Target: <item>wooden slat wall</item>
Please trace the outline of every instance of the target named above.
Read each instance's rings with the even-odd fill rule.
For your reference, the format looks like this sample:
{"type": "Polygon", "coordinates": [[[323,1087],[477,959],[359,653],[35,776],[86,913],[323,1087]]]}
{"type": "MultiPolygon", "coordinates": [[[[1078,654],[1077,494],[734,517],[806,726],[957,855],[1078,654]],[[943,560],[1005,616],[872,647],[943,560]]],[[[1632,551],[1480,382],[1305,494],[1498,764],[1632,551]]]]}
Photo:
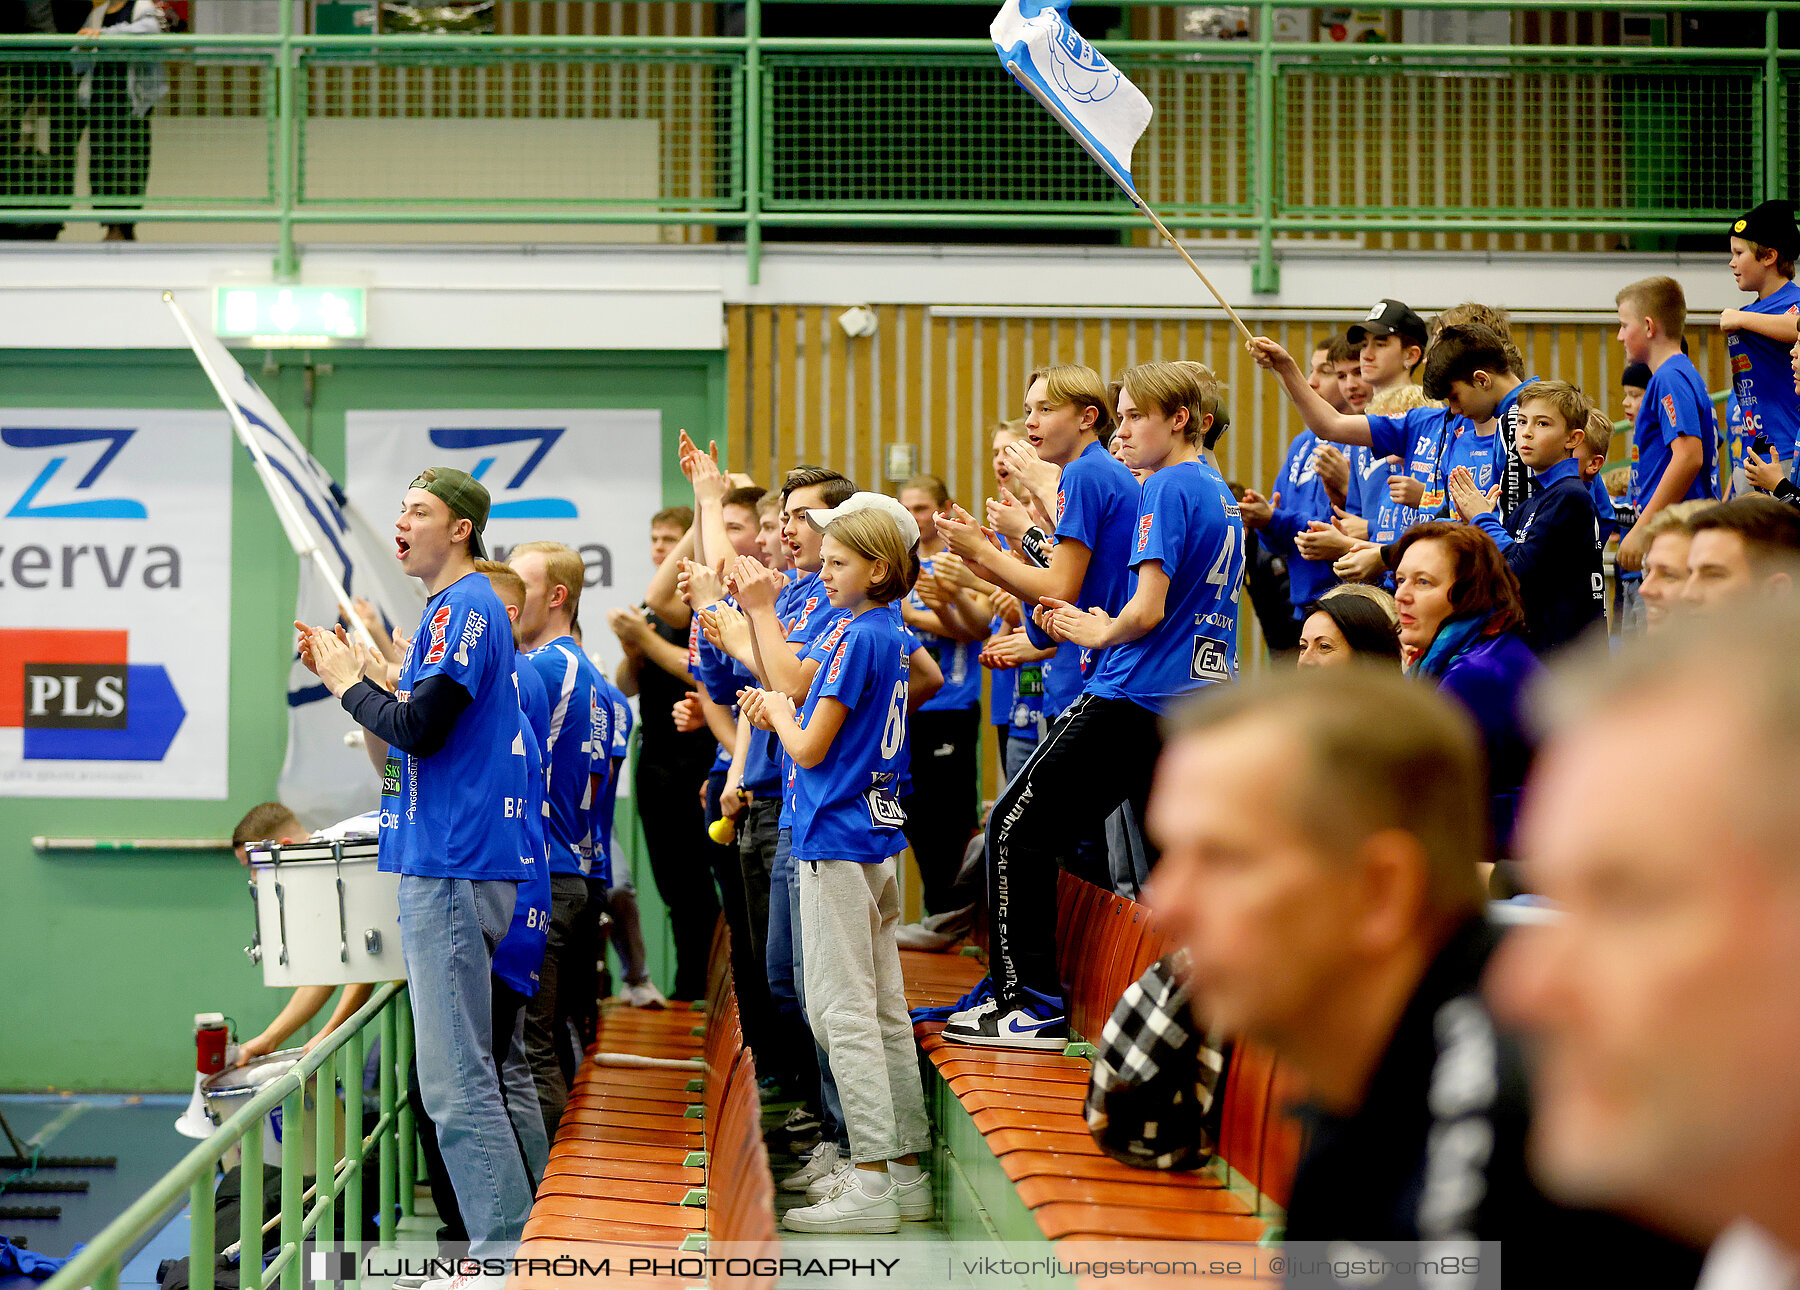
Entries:
{"type": "MultiPolygon", "coordinates": [[[[1210,364],[1228,384],[1232,427],[1219,447],[1227,478],[1266,493],[1298,421],[1273,379],[1254,367],[1227,321],[957,317],[916,305],[874,305],[879,327],[873,338],[848,338],[835,321],[842,306],[737,305],[727,308],[729,462],[767,486],[800,463],[833,466],[864,487],[893,491],[880,477],[887,442],[915,443],[923,470],[943,476],[953,496],[973,512],[992,490],[988,443],[995,422],[1020,414],[1025,374],[1040,362],[1071,361],[1093,366],[1108,378],[1129,365],[1154,359],[1197,358],[1210,364]]],[[[1512,330],[1531,374],[1574,381],[1618,417],[1618,380],[1624,366],[1612,323],[1521,323],[1512,330]]],[[[1339,318],[1265,323],[1262,328],[1303,359],[1315,341],[1352,321],[1339,318]]],[[[1695,361],[1715,391],[1729,383],[1725,350],[1718,331],[1692,327],[1687,335],[1695,361]]],[[[1254,670],[1266,663],[1264,642],[1247,607],[1240,636],[1244,668],[1254,670]]],[[[984,746],[988,792],[998,787],[992,739],[984,746]]],[[[1624,461],[1628,449],[1621,436],[1611,459],[1624,461]]]]}

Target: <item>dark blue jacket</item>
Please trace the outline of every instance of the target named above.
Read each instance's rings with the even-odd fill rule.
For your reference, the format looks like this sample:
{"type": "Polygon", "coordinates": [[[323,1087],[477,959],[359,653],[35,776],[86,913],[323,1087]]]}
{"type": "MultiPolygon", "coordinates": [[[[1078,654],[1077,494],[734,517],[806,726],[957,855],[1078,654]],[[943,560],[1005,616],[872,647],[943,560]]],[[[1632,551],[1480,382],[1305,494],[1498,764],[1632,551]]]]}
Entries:
{"type": "Polygon", "coordinates": [[[1495,540],[1519,582],[1526,619],[1525,638],[1535,652],[1548,654],[1573,640],[1604,615],[1604,589],[1600,533],[1592,495],[1580,477],[1578,464],[1571,458],[1536,476],[1536,490],[1503,523],[1492,512],[1477,516],[1475,522],[1495,540]]]}
{"type": "Polygon", "coordinates": [[[1509,632],[1478,639],[1451,660],[1439,679],[1439,689],[1457,698],[1473,715],[1482,733],[1488,769],[1491,821],[1496,854],[1503,858],[1510,855],[1511,837],[1521,790],[1534,752],[1523,714],[1523,693],[1542,670],[1540,662],[1517,633],[1509,632]]]}

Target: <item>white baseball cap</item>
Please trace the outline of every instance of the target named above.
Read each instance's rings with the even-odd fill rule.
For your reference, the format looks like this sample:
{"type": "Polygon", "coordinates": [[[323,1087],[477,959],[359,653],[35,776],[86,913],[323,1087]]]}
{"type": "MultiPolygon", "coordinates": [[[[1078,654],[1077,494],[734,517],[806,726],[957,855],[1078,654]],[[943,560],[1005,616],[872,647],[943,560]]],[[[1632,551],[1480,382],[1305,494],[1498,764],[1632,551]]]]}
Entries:
{"type": "Polygon", "coordinates": [[[920,539],[920,532],[916,521],[909,511],[895,498],[876,492],[858,491],[837,507],[826,509],[810,509],[806,515],[808,522],[822,533],[832,521],[842,516],[869,509],[880,510],[894,519],[909,546],[916,546],[920,539]]]}

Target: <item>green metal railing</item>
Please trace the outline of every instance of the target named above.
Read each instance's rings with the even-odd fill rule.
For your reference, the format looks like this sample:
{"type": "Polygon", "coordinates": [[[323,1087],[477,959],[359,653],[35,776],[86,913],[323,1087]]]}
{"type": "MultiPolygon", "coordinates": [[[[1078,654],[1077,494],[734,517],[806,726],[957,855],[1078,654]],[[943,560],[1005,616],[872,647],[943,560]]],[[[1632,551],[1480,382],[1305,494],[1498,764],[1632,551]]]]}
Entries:
{"type": "MultiPolygon", "coordinates": [[[[274,36],[138,36],[86,43],[80,55],[167,74],[146,196],[118,219],[273,224],[279,274],[297,270],[297,230],[308,225],[478,224],[651,225],[742,231],[754,282],[766,228],[1141,230],[1144,220],[1005,72],[982,35],[995,0],[952,0],[970,11],[956,38],[767,37],[762,0],[744,0],[742,36],[317,36],[295,31],[291,4],[274,36]]],[[[1157,113],[1134,158],[1141,193],[1184,236],[1234,239],[1254,247],[1257,290],[1277,288],[1277,240],[1408,248],[1663,248],[1672,236],[1710,233],[1757,200],[1791,193],[1800,171],[1800,133],[1787,127],[1800,102],[1800,51],[1781,47],[1782,20],[1800,0],[1691,0],[1656,11],[1679,37],[1683,19],[1742,26],[1705,48],[1606,44],[1347,44],[1287,37],[1276,17],[1331,9],[1330,0],[1253,0],[1248,40],[1101,40],[1097,43],[1150,95],[1157,113]]],[[[101,150],[124,122],[73,113],[70,37],[0,37],[0,125],[32,129],[53,174],[0,174],[0,217],[23,222],[108,217],[106,198],[71,199],[63,183],[82,127],[101,150]]],[[[1414,0],[1413,14],[1508,12],[1517,41],[1528,17],[1543,24],[1584,15],[1597,29],[1645,11],[1635,0],[1414,0]]],[[[1126,0],[1127,29],[1141,29],[1178,0],[1126,0]]]]}
{"type": "Polygon", "coordinates": [[[377,989],[367,1003],[291,1069],[270,1082],[106,1228],[47,1283],[46,1290],[115,1290],[127,1253],[163,1223],[185,1196],[190,1210],[190,1282],[194,1290],[213,1290],[215,1265],[214,1178],[229,1149],[241,1146],[240,1268],[260,1268],[260,1277],[241,1273],[242,1290],[301,1290],[303,1245],[316,1230],[322,1247],[341,1214],[347,1249],[359,1245],[365,1196],[364,1161],[372,1147],[377,1153],[380,1245],[395,1245],[399,1215],[412,1213],[415,1129],[404,1085],[412,1057],[412,1026],[404,985],[392,982],[377,989]],[[264,1269],[261,1258],[264,1247],[263,1120],[278,1105],[282,1112],[280,1206],[274,1221],[280,1245],[264,1269]],[[362,1095],[367,1032],[374,1027],[380,1042],[378,1116],[365,1131],[362,1095]],[[310,1195],[303,1190],[304,1148],[312,1133],[319,1173],[310,1195]],[[344,1091],[343,1155],[339,1156],[333,1078],[344,1091]],[[316,1079],[319,1093],[307,1107],[306,1087],[316,1079]]]}

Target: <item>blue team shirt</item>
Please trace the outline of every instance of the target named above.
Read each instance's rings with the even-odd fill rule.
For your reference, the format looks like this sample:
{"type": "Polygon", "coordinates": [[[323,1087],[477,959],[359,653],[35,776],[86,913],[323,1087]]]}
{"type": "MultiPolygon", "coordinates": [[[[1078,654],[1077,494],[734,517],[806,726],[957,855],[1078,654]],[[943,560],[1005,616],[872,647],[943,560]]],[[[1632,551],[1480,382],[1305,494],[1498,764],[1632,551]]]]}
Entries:
{"type": "Polygon", "coordinates": [[[1701,466],[1686,492],[1674,501],[1716,498],[1717,422],[1702,377],[1686,355],[1676,353],[1653,372],[1633,427],[1631,501],[1641,509],[1652,498],[1670,463],[1674,440],[1686,434],[1697,438],[1702,450],[1701,466]]]}
{"type": "MultiPolygon", "coordinates": [[[[696,675],[712,702],[731,710],[735,719],[738,709],[737,693],[744,687],[761,687],[760,681],[745,665],[703,640],[699,643],[700,669],[696,675]]],[[[774,792],[780,784],[780,770],[772,749],[776,746],[770,732],[752,728],[739,788],[754,793],[774,792]]],[[[779,595],[776,609],[779,615],[779,595]]]]}
{"type": "Polygon", "coordinates": [[[591,860],[589,875],[611,886],[611,846],[617,794],[624,758],[628,755],[634,718],[626,695],[601,671],[600,678],[612,714],[610,748],[595,747],[593,751],[594,775],[602,774],[601,763],[604,763],[603,787],[594,800],[590,818],[591,860]]]}
{"type": "Polygon", "coordinates": [[[610,753],[612,710],[597,670],[570,636],[562,636],[522,656],[543,684],[550,711],[546,737],[546,841],[552,874],[585,874],[591,843],[591,775],[600,774],[602,785],[610,775],[610,761],[601,762],[594,756],[597,749],[610,753]]]}
{"type": "MultiPolygon", "coordinates": [[[[991,724],[1004,728],[1008,726],[1017,686],[1017,669],[995,668],[989,670],[989,708],[991,724]]],[[[997,615],[990,620],[989,634],[990,638],[1009,627],[1004,620],[997,615]]]]}
{"type": "MultiPolygon", "coordinates": [[[[1280,474],[1271,488],[1269,497],[1280,496],[1282,503],[1261,531],[1261,540],[1272,551],[1286,557],[1291,599],[1297,619],[1304,608],[1339,581],[1329,560],[1314,561],[1301,557],[1294,537],[1308,530],[1309,522],[1333,523],[1334,515],[1326,488],[1313,463],[1321,442],[1311,430],[1302,430],[1289,444],[1280,474]]],[[[1356,491],[1353,479],[1346,496],[1356,491]]]]}
{"type": "MultiPolygon", "coordinates": [[[[513,915],[506,933],[494,950],[491,970],[493,975],[524,996],[534,996],[540,984],[540,970],[547,943],[550,899],[550,872],[548,863],[539,863],[531,877],[518,884],[513,915]]],[[[519,705],[525,722],[524,745],[529,781],[535,788],[528,796],[526,825],[535,857],[544,857],[544,804],[542,791],[545,743],[550,723],[549,701],[534,669],[518,655],[514,656],[519,705]]]]}
{"type": "Polygon", "coordinates": [[[1382,546],[1395,540],[1399,534],[1392,526],[1396,509],[1389,494],[1388,482],[1394,469],[1385,457],[1376,456],[1370,448],[1361,445],[1354,447],[1351,464],[1354,475],[1352,492],[1357,503],[1356,511],[1369,526],[1368,540],[1382,546]]]}
{"type": "Polygon", "coordinates": [[[1422,483],[1424,492],[1419,508],[1400,506],[1384,493],[1384,507],[1370,528],[1377,529],[1397,535],[1443,509],[1446,499],[1444,459],[1450,436],[1473,425],[1465,418],[1449,414],[1440,407],[1412,408],[1399,418],[1371,415],[1366,418],[1370,429],[1372,454],[1378,458],[1396,454],[1403,459],[1405,472],[1422,483]]]}
{"type": "MultiPolygon", "coordinates": [[[[1128,565],[1140,488],[1132,473],[1097,442],[1091,443],[1061,472],[1058,493],[1059,518],[1054,536],[1059,540],[1074,540],[1089,548],[1090,559],[1074,604],[1083,609],[1097,606],[1116,616],[1129,597],[1131,577],[1128,565]]],[[[1061,715],[1082,691],[1098,663],[1093,651],[1065,642],[1058,647],[1056,668],[1046,677],[1045,711],[1053,716],[1061,715]]],[[[1049,643],[1039,635],[1039,645],[1049,643]]]]}
{"type": "MultiPolygon", "coordinates": [[[[979,662],[981,641],[964,642],[919,629],[911,629],[915,638],[937,663],[943,675],[943,684],[930,700],[921,705],[919,711],[942,711],[968,709],[979,705],[981,670],[979,662]]],[[[916,611],[931,612],[915,589],[908,593],[907,604],[916,611]]],[[[921,560],[921,572],[931,571],[932,559],[921,560]]]]}
{"type": "Polygon", "coordinates": [[[1245,561],[1244,532],[1238,506],[1225,482],[1210,466],[1195,460],[1157,471],[1145,482],[1131,561],[1133,592],[1141,563],[1158,560],[1169,581],[1164,614],[1159,624],[1143,637],[1108,649],[1087,692],[1097,697],[1128,700],[1158,712],[1174,698],[1205,685],[1228,681],[1236,674],[1238,606],[1245,561]]]}
{"type": "MultiPolygon", "coordinates": [[[[846,616],[844,612],[832,606],[817,572],[799,574],[777,597],[776,611],[789,643],[796,646],[802,662],[809,658],[821,658],[811,648],[846,616]]],[[[794,783],[794,766],[779,741],[771,735],[765,735],[770,754],[777,768],[777,784],[784,786],[779,828],[789,828],[793,825],[794,783]]]]}
{"type": "Polygon", "coordinates": [[[801,725],[809,725],[822,699],[834,698],[850,710],[823,761],[811,770],[796,768],[792,854],[797,862],[839,860],[879,864],[908,845],[900,829],[906,818],[899,804],[905,763],[909,658],[913,645],[896,606],[876,606],[852,618],[845,616],[828,633],[827,657],[814,677],[802,713],[801,725]]]}
{"type": "MultiPolygon", "coordinates": [[[[1451,431],[1443,454],[1442,473],[1445,482],[1456,467],[1461,466],[1468,468],[1478,487],[1484,493],[1501,480],[1505,455],[1502,437],[1498,431],[1483,435],[1471,425],[1466,423],[1451,431]]],[[[1497,411],[1496,420],[1505,413],[1497,411]]]]}
{"type": "MultiPolygon", "coordinates": [[[[1744,420],[1743,439],[1746,446],[1760,434],[1768,439],[1772,451],[1784,459],[1793,457],[1800,428],[1800,396],[1794,393],[1790,359],[1790,347],[1746,329],[1726,333],[1735,396],[1744,420]]],[[[1746,312],[1770,315],[1800,314],[1800,288],[1791,280],[1767,297],[1740,307],[1746,312]]]]}
{"type": "Polygon", "coordinates": [[[519,692],[514,677],[514,654],[507,612],[484,576],[472,572],[430,598],[401,668],[396,692],[403,702],[425,678],[445,675],[471,696],[443,747],[424,759],[391,748],[383,785],[379,864],[383,871],[431,877],[523,881],[542,867],[531,853],[524,823],[529,785],[519,692]]]}

